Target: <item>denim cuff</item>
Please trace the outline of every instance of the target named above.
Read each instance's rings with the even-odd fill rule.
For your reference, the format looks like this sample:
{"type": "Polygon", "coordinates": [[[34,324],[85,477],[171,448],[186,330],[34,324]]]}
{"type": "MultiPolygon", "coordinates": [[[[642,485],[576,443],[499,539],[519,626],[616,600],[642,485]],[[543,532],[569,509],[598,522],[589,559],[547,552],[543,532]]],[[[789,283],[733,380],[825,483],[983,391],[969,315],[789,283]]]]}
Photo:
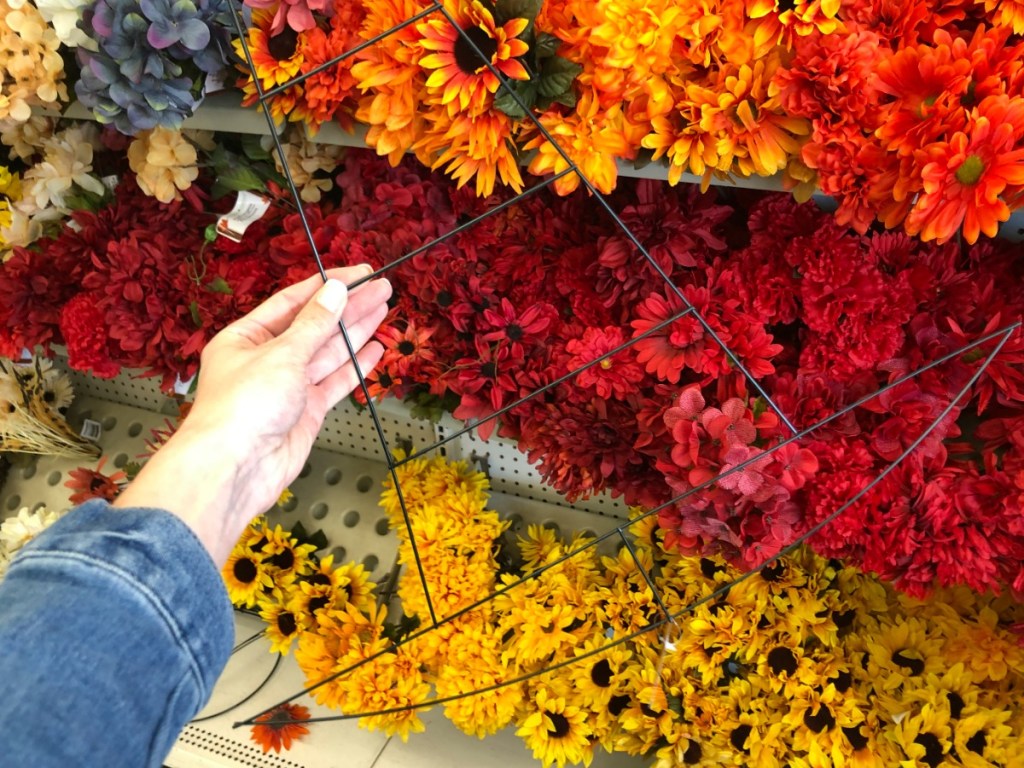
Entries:
{"type": "Polygon", "coordinates": [[[93,571],[96,585],[108,594],[96,598],[113,600],[125,593],[148,608],[165,629],[170,642],[180,651],[200,700],[206,701],[230,654],[234,638],[233,611],[219,571],[193,531],[176,516],[157,508],[113,508],[103,500],[91,500],[76,508],[26,545],[11,564],[8,577],[16,576],[20,569],[62,564],[93,571]]]}

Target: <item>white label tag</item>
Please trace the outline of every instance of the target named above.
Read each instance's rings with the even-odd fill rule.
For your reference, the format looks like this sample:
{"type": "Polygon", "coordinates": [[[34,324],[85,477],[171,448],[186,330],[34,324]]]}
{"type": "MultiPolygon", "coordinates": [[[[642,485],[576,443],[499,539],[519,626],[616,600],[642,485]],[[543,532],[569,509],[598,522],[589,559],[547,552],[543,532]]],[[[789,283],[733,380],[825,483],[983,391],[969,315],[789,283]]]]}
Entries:
{"type": "Polygon", "coordinates": [[[194,375],[187,380],[183,381],[177,374],[175,380],[173,387],[174,393],[181,396],[185,396],[189,394],[195,380],[196,376],[194,375]]]}
{"type": "Polygon", "coordinates": [[[94,442],[98,441],[102,434],[102,427],[101,423],[90,419],[84,419],[80,434],[85,439],[94,442]]]}
{"type": "Polygon", "coordinates": [[[254,222],[260,219],[269,208],[271,202],[269,198],[246,191],[240,191],[233,210],[220,217],[217,223],[217,233],[239,243],[247,228],[254,222]]]}
{"type": "Polygon", "coordinates": [[[119,177],[115,175],[109,175],[101,178],[101,182],[110,192],[114,192],[118,185],[119,181],[119,177]]]}

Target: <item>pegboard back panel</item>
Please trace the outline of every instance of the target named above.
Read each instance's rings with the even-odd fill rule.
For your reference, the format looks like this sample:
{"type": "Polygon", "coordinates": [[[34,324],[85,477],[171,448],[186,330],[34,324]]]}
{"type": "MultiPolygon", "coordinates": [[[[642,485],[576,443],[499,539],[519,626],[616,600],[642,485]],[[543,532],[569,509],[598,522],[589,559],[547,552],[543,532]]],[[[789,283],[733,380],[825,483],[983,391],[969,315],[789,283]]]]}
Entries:
{"type": "MultiPolygon", "coordinates": [[[[537,471],[512,441],[494,437],[485,441],[471,431],[445,445],[445,453],[453,458],[473,461],[489,475],[493,490],[522,498],[619,518],[627,517],[626,505],[604,494],[569,505],[558,492],[545,484],[537,471]]],[[[133,406],[150,411],[171,414],[177,413],[176,400],[161,391],[159,378],[138,378],[138,373],[123,372],[115,378],[105,380],[67,369],[65,360],[59,358],[56,363],[68,372],[76,391],[80,396],[133,406]]],[[[329,413],[315,445],[317,449],[382,462],[386,460],[369,410],[345,399],[329,413]]],[[[374,404],[390,449],[411,447],[420,450],[461,429],[463,425],[450,417],[443,418],[438,424],[412,417],[407,406],[392,398],[374,404]]]]}
{"type": "MultiPolygon", "coordinates": [[[[512,441],[492,436],[489,440],[483,440],[472,429],[447,445],[450,456],[472,461],[488,474],[493,490],[512,496],[558,506],[621,519],[628,518],[628,509],[623,502],[604,493],[570,505],[560,493],[544,483],[538,471],[512,441]]],[[[462,424],[451,418],[444,418],[438,426],[439,437],[454,433],[464,428],[462,424]]]]}

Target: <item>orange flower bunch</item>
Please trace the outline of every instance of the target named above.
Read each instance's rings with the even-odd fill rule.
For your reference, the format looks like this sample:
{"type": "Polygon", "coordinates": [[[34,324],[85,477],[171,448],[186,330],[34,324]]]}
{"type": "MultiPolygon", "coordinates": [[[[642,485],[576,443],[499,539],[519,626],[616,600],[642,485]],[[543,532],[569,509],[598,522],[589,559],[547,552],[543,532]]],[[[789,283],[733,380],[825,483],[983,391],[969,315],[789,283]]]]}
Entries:
{"type": "MultiPolygon", "coordinates": [[[[315,27],[300,31],[285,25],[279,32],[273,32],[274,12],[269,9],[253,9],[251,26],[247,33],[247,44],[252,60],[252,72],[247,63],[242,68],[245,75],[238,83],[244,94],[243,105],[248,106],[258,103],[259,91],[266,92],[304,76],[302,80],[269,98],[266,103],[276,123],[302,122],[315,134],[325,122],[336,121],[348,130],[352,130],[357,102],[356,80],[351,73],[352,58],[346,57],[333,66],[318,70],[333,59],[355,47],[358,42],[357,32],[365,16],[364,3],[360,0],[333,0],[331,19],[320,19],[315,27]]],[[[244,48],[237,38],[233,43],[239,58],[245,63],[244,48]]]]}

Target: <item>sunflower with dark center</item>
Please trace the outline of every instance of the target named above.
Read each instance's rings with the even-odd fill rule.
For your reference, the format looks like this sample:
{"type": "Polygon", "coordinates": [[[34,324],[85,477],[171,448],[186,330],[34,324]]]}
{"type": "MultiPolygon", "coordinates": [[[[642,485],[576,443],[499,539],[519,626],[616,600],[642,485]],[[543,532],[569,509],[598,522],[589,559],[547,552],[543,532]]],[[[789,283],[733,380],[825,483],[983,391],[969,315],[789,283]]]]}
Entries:
{"type": "Polygon", "coordinates": [[[492,68],[512,80],[526,80],[530,77],[519,58],[528,52],[528,43],[517,38],[529,25],[529,19],[515,18],[498,27],[493,15],[480,0],[473,0],[468,3],[446,1],[445,6],[455,20],[457,27],[444,18],[431,19],[417,24],[416,29],[422,36],[420,44],[428,53],[420,59],[419,65],[430,73],[426,83],[427,90],[441,97],[441,103],[453,116],[460,111],[478,115],[487,110],[500,83],[492,68]]]}
{"type": "Polygon", "coordinates": [[[273,589],[274,584],[268,569],[263,562],[263,558],[247,546],[237,544],[221,572],[232,604],[241,607],[254,607],[261,596],[273,589]]]}
{"type": "Polygon", "coordinates": [[[589,763],[592,755],[591,731],[588,725],[588,709],[566,703],[570,693],[565,685],[553,680],[554,685],[539,684],[534,697],[534,705],[526,716],[520,721],[517,733],[533,752],[534,757],[547,765],[554,763],[560,765],[589,763]]]}

